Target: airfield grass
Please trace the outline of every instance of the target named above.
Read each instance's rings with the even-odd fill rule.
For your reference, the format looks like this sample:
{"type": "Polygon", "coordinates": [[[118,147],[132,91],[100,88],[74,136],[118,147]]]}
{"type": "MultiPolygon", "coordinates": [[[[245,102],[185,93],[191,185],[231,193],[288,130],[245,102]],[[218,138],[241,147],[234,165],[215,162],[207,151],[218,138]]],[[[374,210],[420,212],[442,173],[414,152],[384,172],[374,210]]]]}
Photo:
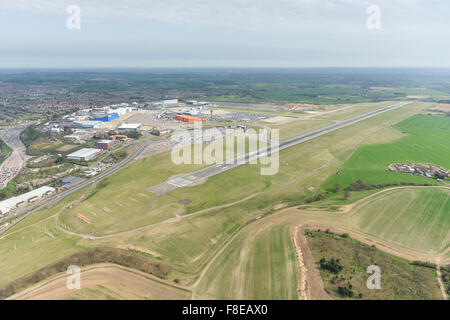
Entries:
{"type": "Polygon", "coordinates": [[[68,237],[57,230],[54,223],[53,219],[47,219],[16,232],[5,236],[0,239],[0,287],[5,285],[14,280],[30,273],[58,260],[63,258],[83,249],[82,247],[77,245],[76,240],[68,237]]]}
{"type": "Polygon", "coordinates": [[[297,272],[293,247],[288,225],[269,225],[262,228],[251,228],[240,234],[211,265],[197,287],[198,295],[194,298],[205,299],[277,299],[281,300],[298,299],[297,292],[297,272]]]}
{"type": "Polygon", "coordinates": [[[433,188],[404,188],[392,190],[375,195],[354,208],[352,212],[346,219],[346,223],[350,226],[379,239],[424,252],[438,254],[449,248],[450,231],[450,189],[435,187],[433,188]]]}
{"type": "Polygon", "coordinates": [[[332,124],[332,122],[324,120],[296,120],[285,124],[277,125],[267,125],[272,129],[279,129],[279,137],[281,141],[303,134],[313,130],[321,128],[332,124]]]}
{"type": "MultiPolygon", "coordinates": [[[[261,176],[259,165],[245,165],[210,178],[202,185],[173,190],[170,194],[176,197],[171,199],[167,194],[149,210],[147,224],[157,222],[150,212],[154,211],[161,211],[165,208],[170,208],[172,212],[189,213],[239,200],[246,196],[267,190],[273,187],[278,187],[290,181],[309,174],[318,167],[331,160],[341,152],[361,140],[360,136],[354,134],[364,127],[368,135],[386,126],[376,125],[375,119],[369,119],[363,122],[291,148],[280,151],[280,170],[275,176],[261,176]],[[192,202],[187,205],[178,203],[178,199],[188,199],[192,202]]],[[[85,203],[96,204],[97,211],[92,211],[90,207],[83,211],[77,206],[72,210],[88,216],[91,211],[99,215],[105,207],[117,212],[116,220],[124,215],[124,210],[112,205],[108,206],[108,202],[115,201],[132,204],[127,198],[132,196],[136,198],[136,194],[144,191],[148,187],[164,181],[168,177],[174,174],[178,167],[170,164],[167,153],[146,159],[146,162],[139,163],[122,170],[117,174],[111,177],[110,183],[85,203]],[[130,171],[135,172],[134,176],[130,175],[130,171]],[[140,178],[129,179],[137,175],[140,178]],[[172,169],[172,173],[166,172],[172,169]]],[[[147,217],[139,214],[127,220],[126,227],[121,223],[117,223],[106,231],[99,232],[98,235],[128,230],[133,227],[142,226],[147,217]]],[[[65,219],[64,223],[71,226],[71,231],[78,230],[86,230],[88,226],[81,223],[74,213],[71,221],[65,219]],[[72,228],[73,224],[77,224],[77,228],[72,228]]],[[[388,122],[395,121],[395,114],[401,117],[406,110],[394,110],[389,115],[384,114],[377,117],[388,122]]],[[[422,105],[417,104],[409,107],[407,112],[416,112],[422,105]]],[[[100,226],[109,225],[113,220],[104,220],[100,226]]],[[[90,228],[96,228],[100,225],[91,223],[90,228]]],[[[70,216],[65,214],[64,219],[70,216]]]]}
{"type": "MultiPolygon", "coordinates": [[[[108,225],[124,218],[134,215],[146,214],[152,206],[152,202],[159,197],[155,194],[150,192],[147,189],[152,186],[160,183],[172,176],[201,168],[203,165],[174,165],[170,159],[170,152],[142,159],[137,161],[104,180],[100,181],[95,187],[92,193],[72,208],[65,211],[60,217],[60,221],[70,227],[70,231],[88,233],[108,225]],[[79,213],[91,220],[91,224],[83,223],[75,216],[79,213]]],[[[162,218],[157,215],[146,216],[150,223],[160,221],[162,218]]],[[[162,219],[174,216],[174,212],[168,211],[163,215],[162,219]]]]}
{"type": "Polygon", "coordinates": [[[404,300],[420,300],[443,299],[438,283],[436,269],[422,266],[414,265],[409,261],[383,252],[375,247],[367,245],[353,239],[322,231],[309,231],[305,234],[315,261],[319,269],[326,290],[334,299],[404,300]],[[367,267],[375,265],[381,269],[381,289],[375,289],[371,290],[367,288],[367,280],[370,275],[366,273],[367,267]],[[339,264],[344,268],[336,274],[321,268],[319,262],[323,257],[327,261],[339,259],[339,264]],[[354,292],[352,297],[344,297],[339,292],[338,287],[344,287],[354,292]]]}
{"type": "Polygon", "coordinates": [[[351,105],[347,106],[344,110],[337,111],[330,113],[322,115],[318,115],[315,117],[316,119],[333,120],[343,120],[348,119],[373,111],[382,107],[387,106],[394,104],[399,102],[387,101],[375,103],[363,103],[351,105]]]}
{"type": "Polygon", "coordinates": [[[345,188],[359,179],[361,179],[368,184],[376,184],[398,182],[435,183],[434,180],[410,174],[389,172],[386,168],[393,163],[431,163],[445,167],[450,169],[450,129],[450,117],[435,115],[417,115],[403,121],[394,127],[403,132],[405,136],[400,140],[387,144],[381,144],[365,146],[358,149],[355,153],[342,167],[339,174],[334,175],[324,183],[323,188],[327,190],[333,190],[335,185],[339,183],[345,188]]]}

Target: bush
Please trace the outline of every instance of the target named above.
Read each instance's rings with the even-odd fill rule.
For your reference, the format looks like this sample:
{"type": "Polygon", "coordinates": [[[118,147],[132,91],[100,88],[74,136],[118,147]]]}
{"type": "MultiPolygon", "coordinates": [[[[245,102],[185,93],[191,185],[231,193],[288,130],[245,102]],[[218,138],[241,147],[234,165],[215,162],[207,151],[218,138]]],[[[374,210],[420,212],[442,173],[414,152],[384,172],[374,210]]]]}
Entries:
{"type": "Polygon", "coordinates": [[[340,287],[342,286],[338,287],[338,291],[341,296],[344,297],[352,297],[353,295],[353,291],[349,289],[346,287],[340,287]]]}
{"type": "Polygon", "coordinates": [[[328,261],[324,258],[323,257],[320,261],[320,267],[321,269],[329,271],[335,274],[338,274],[343,268],[343,266],[339,264],[339,259],[336,260],[333,258],[332,257],[330,261],[328,261]]]}

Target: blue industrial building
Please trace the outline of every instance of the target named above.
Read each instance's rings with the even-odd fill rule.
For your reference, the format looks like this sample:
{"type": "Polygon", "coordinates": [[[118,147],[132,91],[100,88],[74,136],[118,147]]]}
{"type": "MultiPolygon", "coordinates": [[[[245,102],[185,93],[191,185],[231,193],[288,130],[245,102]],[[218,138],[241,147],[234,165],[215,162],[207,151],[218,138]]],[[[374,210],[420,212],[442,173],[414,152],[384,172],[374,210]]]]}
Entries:
{"type": "Polygon", "coordinates": [[[97,121],[108,122],[118,118],[118,113],[116,112],[112,112],[114,113],[109,113],[109,114],[98,117],[91,117],[90,120],[97,121]]]}

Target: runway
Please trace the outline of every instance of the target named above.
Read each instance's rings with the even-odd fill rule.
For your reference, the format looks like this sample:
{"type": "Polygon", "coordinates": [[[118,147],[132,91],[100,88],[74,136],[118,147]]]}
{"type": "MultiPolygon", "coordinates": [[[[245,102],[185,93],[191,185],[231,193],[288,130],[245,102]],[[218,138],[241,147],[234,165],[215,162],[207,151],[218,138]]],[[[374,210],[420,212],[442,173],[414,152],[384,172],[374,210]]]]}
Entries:
{"type": "MultiPolygon", "coordinates": [[[[170,178],[166,181],[160,184],[148,188],[149,191],[159,195],[162,195],[175,189],[190,186],[201,183],[210,177],[240,166],[267,154],[271,154],[272,150],[268,148],[265,150],[260,150],[235,158],[232,163],[216,164],[196,171],[170,178]]],[[[379,109],[350,119],[341,121],[325,127],[317,129],[308,133],[291,138],[281,142],[277,151],[302,143],[326,134],[353,124],[380,114],[389,111],[402,107],[410,103],[408,102],[402,102],[379,109]]]]}

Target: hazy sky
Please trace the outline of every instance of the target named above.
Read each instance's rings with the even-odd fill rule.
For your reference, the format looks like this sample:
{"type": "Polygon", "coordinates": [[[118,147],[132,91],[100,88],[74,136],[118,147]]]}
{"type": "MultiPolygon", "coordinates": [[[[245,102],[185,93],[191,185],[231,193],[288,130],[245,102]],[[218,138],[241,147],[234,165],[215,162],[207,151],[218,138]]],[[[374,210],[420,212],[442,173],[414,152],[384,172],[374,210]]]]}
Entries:
{"type": "Polygon", "coordinates": [[[450,66],[450,0],[230,0],[0,0],[0,68],[33,67],[71,68],[76,67],[129,67],[256,66],[292,66],[299,67],[332,66],[450,66]],[[67,9],[68,5],[78,5],[81,10],[81,29],[69,30],[67,26],[67,9]],[[368,17],[367,8],[371,5],[378,5],[381,10],[381,29],[368,29],[367,24],[368,17]]]}

